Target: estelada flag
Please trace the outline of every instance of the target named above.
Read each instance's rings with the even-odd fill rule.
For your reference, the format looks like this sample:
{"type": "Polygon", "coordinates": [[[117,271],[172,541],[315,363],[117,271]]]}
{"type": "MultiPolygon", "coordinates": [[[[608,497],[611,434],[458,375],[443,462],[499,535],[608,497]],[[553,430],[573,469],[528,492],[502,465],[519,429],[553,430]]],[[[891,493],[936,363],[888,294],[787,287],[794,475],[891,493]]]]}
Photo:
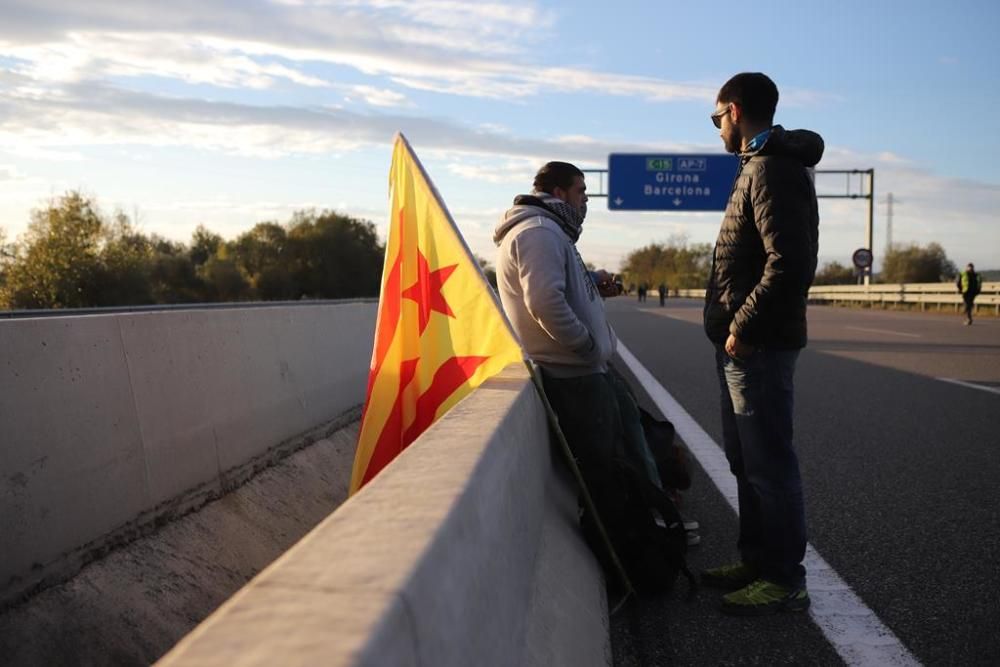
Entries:
{"type": "Polygon", "coordinates": [[[425,171],[402,134],[396,136],[389,180],[391,218],[387,239],[379,306],[366,399],[351,480],[350,493],[356,492],[443,414],[506,365],[523,360],[523,354],[483,274],[425,171]]]}

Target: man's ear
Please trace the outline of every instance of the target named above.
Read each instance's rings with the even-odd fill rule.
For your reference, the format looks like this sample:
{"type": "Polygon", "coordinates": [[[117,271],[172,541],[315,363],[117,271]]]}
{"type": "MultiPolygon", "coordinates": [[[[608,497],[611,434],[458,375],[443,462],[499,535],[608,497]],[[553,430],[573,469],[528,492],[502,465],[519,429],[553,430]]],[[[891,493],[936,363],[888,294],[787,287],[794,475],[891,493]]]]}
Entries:
{"type": "Polygon", "coordinates": [[[551,194],[555,197],[565,202],[567,199],[568,191],[560,187],[556,186],[552,188],[551,194]]]}
{"type": "Polygon", "coordinates": [[[735,124],[739,124],[742,118],[742,110],[741,106],[737,103],[733,102],[734,103],[730,103],[731,110],[730,111],[730,120],[735,124]]]}

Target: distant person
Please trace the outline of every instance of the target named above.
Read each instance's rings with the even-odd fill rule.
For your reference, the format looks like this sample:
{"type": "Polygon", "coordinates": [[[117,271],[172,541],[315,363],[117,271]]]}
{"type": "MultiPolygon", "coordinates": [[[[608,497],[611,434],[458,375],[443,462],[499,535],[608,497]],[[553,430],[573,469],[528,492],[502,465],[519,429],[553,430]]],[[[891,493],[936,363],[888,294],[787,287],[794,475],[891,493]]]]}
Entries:
{"type": "Polygon", "coordinates": [[[960,273],[956,281],[956,286],[964,301],[965,325],[971,325],[973,321],[974,301],[977,295],[981,292],[982,286],[982,278],[975,270],[973,263],[969,263],[964,271],[960,273]]]}
{"type": "Polygon", "coordinates": [[[638,302],[642,303],[646,301],[647,293],[647,284],[644,282],[639,285],[637,292],[638,292],[638,302]]]}
{"type": "Polygon", "coordinates": [[[774,82],[762,73],[740,73],[721,87],[711,119],[719,131],[726,150],[739,156],[740,164],[715,246],[713,266],[707,286],[704,313],[705,332],[716,346],[717,373],[720,383],[724,450],[738,485],[740,561],[703,572],[702,583],[734,591],[723,597],[723,612],[745,615],[807,610],[810,603],[802,562],[807,544],[800,469],[793,445],[793,379],[799,350],[807,344],[806,297],[817,267],[819,206],[808,169],[818,163],[825,147],[820,135],[804,130],[787,131],[772,122],[779,96],[774,82]]]}
{"type": "Polygon", "coordinates": [[[660,305],[662,308],[665,304],[665,302],[667,291],[667,287],[665,283],[661,283],[658,288],[659,300],[660,305]]]}

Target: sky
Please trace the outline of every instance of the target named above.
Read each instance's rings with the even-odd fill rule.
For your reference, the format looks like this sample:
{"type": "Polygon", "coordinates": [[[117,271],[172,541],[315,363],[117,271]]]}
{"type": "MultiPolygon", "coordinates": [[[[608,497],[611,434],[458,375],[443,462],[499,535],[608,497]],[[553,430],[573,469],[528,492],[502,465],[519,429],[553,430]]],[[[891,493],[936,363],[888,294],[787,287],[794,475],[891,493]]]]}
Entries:
{"type": "MultiPolygon", "coordinates": [[[[146,233],[186,242],[198,224],[231,239],[262,221],[287,222],[297,209],[329,209],[374,222],[383,240],[387,226],[387,181],[394,134],[405,133],[474,253],[493,260],[492,228],[517,194],[529,192],[534,172],[548,160],[566,160],[586,169],[606,169],[611,152],[721,154],[721,140],[709,119],[719,87],[737,71],[765,71],[781,90],[775,123],[820,132],[827,148],[818,169],[875,169],[875,266],[886,248],[887,194],[893,196],[893,243],[940,243],[955,264],[1000,269],[1000,123],[1000,4],[993,0],[964,1],[880,0],[715,2],[635,1],[460,2],[451,0],[129,0],[0,0],[0,227],[9,244],[25,232],[32,211],[72,189],[96,198],[105,214],[123,210],[146,233]]],[[[631,249],[682,237],[691,243],[714,243],[722,213],[608,212],[606,199],[593,198],[579,246],[586,261],[614,271],[631,249]]],[[[820,199],[820,261],[848,264],[854,250],[865,245],[866,201],[820,199]]],[[[817,174],[817,190],[829,194],[860,193],[861,179],[817,174]]]]}

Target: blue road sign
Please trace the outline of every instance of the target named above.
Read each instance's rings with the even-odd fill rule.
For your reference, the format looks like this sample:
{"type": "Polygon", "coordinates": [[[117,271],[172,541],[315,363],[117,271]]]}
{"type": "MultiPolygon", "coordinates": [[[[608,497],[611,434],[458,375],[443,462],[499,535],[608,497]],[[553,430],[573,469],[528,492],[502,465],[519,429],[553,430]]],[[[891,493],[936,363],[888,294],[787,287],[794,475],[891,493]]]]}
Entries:
{"type": "Polygon", "coordinates": [[[608,206],[610,210],[701,211],[721,211],[725,209],[738,166],[738,157],[727,154],[702,155],[654,154],[609,154],[608,180],[608,206]]]}

